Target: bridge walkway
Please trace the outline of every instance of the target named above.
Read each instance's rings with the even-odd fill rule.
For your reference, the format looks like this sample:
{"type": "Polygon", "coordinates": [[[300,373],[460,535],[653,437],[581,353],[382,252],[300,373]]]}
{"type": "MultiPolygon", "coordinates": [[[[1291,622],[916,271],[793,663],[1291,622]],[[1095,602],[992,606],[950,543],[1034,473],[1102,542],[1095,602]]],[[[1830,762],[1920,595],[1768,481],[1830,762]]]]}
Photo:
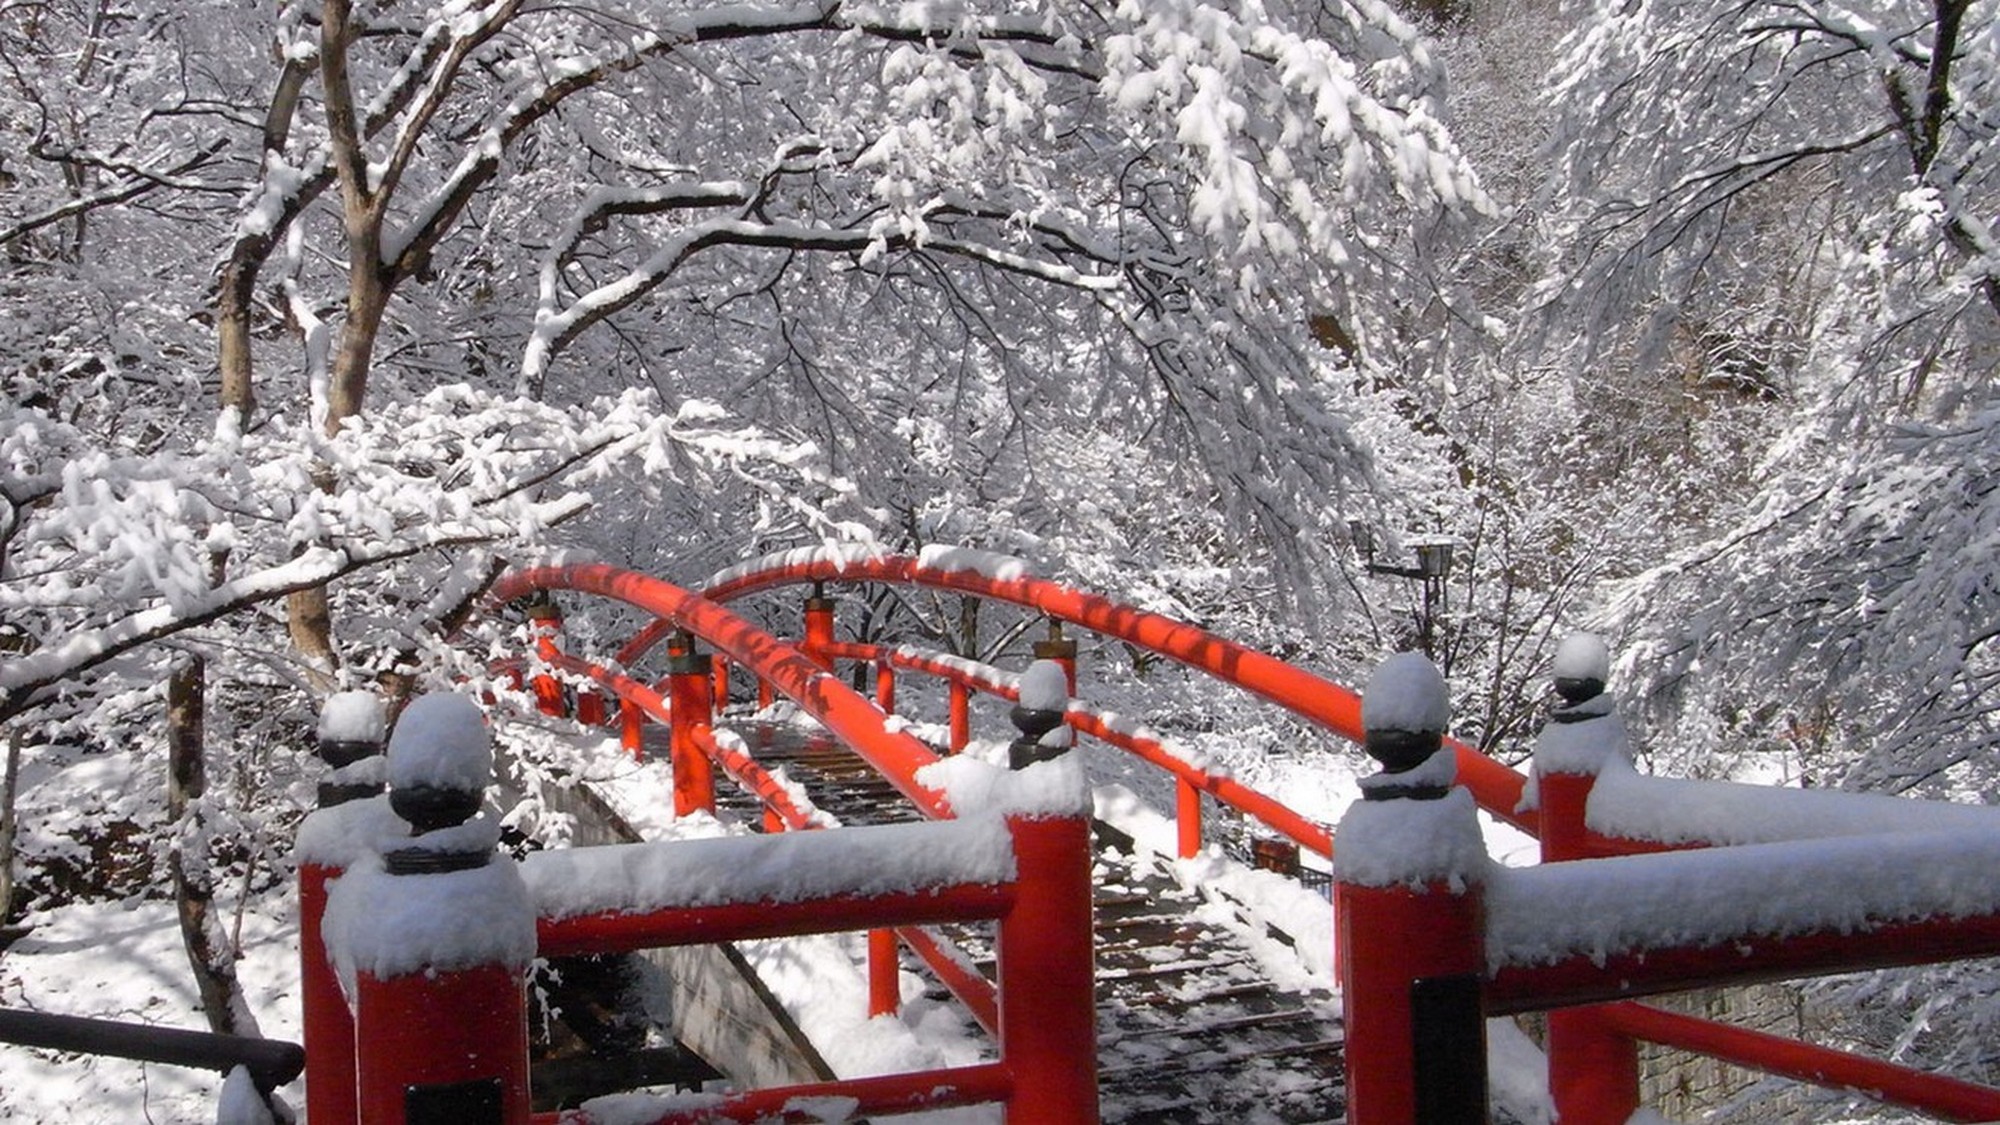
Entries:
{"type": "MultiPolygon", "coordinates": [[[[1102,822],[1096,822],[1095,915],[1100,1097],[1103,1121],[1195,1125],[1224,1121],[1301,1124],[1344,1120],[1339,1005],[1329,990],[1293,991],[1280,985],[1246,930],[1249,924],[1231,915],[1229,908],[1179,884],[1166,860],[1134,847],[1130,837],[1102,822]]],[[[849,826],[916,820],[920,816],[869,766],[836,742],[785,725],[731,724],[766,769],[781,769],[821,807],[849,826]]],[[[991,976],[990,934],[959,928],[946,931],[991,976]]],[[[719,805],[747,825],[761,822],[754,797],[720,785],[719,805]]],[[[906,951],[906,968],[926,975],[906,951]]],[[[652,752],[665,753],[664,738],[652,752]]]]}

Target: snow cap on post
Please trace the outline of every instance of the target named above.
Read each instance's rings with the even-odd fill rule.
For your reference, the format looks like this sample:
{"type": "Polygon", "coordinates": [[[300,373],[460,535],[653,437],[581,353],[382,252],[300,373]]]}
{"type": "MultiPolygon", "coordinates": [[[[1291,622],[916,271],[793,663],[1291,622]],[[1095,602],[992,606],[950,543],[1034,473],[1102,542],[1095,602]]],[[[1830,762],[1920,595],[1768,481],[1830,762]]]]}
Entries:
{"type": "Polygon", "coordinates": [[[1565,638],[1557,648],[1552,675],[1554,688],[1566,705],[1572,706],[1603,693],[1607,685],[1610,671],[1610,656],[1607,644],[1601,637],[1590,633],[1576,633],[1565,638]]]}
{"type": "Polygon", "coordinates": [[[1445,796],[1456,777],[1455,756],[1438,753],[1450,715],[1449,694],[1443,678],[1429,658],[1419,653],[1407,652],[1393,655],[1377,668],[1363,693],[1362,718],[1365,750],[1382,765],[1382,774],[1362,780],[1364,798],[1374,800],[1404,797],[1427,799],[1445,796]]]}
{"type": "Polygon", "coordinates": [[[1071,747],[1071,732],[1064,722],[1064,713],[1068,704],[1068,679],[1064,667],[1055,660],[1037,660],[1019,677],[1017,704],[1010,712],[1010,718],[1021,734],[1010,746],[1010,766],[1017,770],[1038,761],[1052,760],[1071,747]]]}
{"type": "Polygon", "coordinates": [[[387,732],[387,714],[382,697],[371,691],[350,691],[331,694],[321,708],[316,731],[317,754],[334,772],[317,787],[317,806],[329,809],[351,800],[379,795],[382,791],[382,754],[387,732]]]}
{"type": "MultiPolygon", "coordinates": [[[[389,742],[388,763],[391,806],[419,836],[461,826],[479,811],[492,776],[492,755],[483,712],[468,698],[448,692],[417,697],[404,711],[389,742]]],[[[465,841],[467,848],[447,847],[442,851],[461,855],[469,864],[471,855],[490,853],[492,842],[465,841]]],[[[392,871],[400,853],[390,853],[392,871]]]]}

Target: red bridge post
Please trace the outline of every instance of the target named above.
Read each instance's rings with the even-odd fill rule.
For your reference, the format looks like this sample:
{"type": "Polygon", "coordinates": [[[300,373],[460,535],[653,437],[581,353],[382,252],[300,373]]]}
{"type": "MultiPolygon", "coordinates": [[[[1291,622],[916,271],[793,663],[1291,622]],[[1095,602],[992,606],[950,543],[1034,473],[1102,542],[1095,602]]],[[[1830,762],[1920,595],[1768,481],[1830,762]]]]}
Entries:
{"type": "MultiPolygon", "coordinates": [[[[1094,1125],[1098,1120],[1093,908],[1088,800],[1080,791],[1071,811],[1012,815],[1007,818],[1016,856],[1018,899],[997,926],[999,1037],[1002,1062],[1014,1077],[1014,1094],[1007,1113],[1008,1125],[1094,1125]]],[[[1010,746],[1010,763],[1015,770],[1044,767],[1069,755],[1073,742],[1063,724],[1067,682],[1054,662],[1037,661],[1021,679],[1020,703],[1010,715],[1022,735],[1010,746]]]]}
{"type": "MultiPolygon", "coordinates": [[[[1629,742],[1612,698],[1606,691],[1610,662],[1604,641],[1588,633],[1567,637],[1557,649],[1552,684],[1562,703],[1538,737],[1533,768],[1541,820],[1541,859],[1548,863],[1591,858],[1600,855],[1587,822],[1588,803],[1600,769],[1614,758],[1630,758],[1629,742]]],[[[1638,1043],[1606,1020],[1600,1007],[1570,1007],[1550,1010],[1547,1016],[1550,1093],[1563,1120],[1578,1125],[1622,1125],[1637,1109],[1640,1101],[1638,1043]]]]}
{"type": "Polygon", "coordinates": [[[1349,1120],[1359,1125],[1470,1125],[1486,1121],[1481,883],[1488,860],[1470,794],[1455,787],[1455,755],[1440,751],[1449,711],[1443,680],[1426,658],[1407,652],[1383,662],[1363,697],[1364,746],[1384,770],[1362,781],[1363,800],[1352,806],[1339,825],[1335,841],[1336,939],[1342,988],[1349,1120]]]}
{"type": "Polygon", "coordinates": [[[799,648],[809,658],[829,672],[834,671],[834,660],[827,650],[836,641],[835,618],[836,601],[825,595],[823,584],[815,581],[810,595],[804,604],[804,635],[799,648]]]}
{"type": "Polygon", "coordinates": [[[694,651],[692,638],[684,638],[669,656],[670,753],[674,785],[675,816],[685,816],[697,810],[713,813],[715,805],[713,766],[699,739],[713,724],[713,656],[694,651]]]}
{"type": "Polygon", "coordinates": [[[535,952],[535,916],[524,884],[512,860],[496,854],[498,822],[478,813],[492,766],[482,717],[471,701],[449,694],[416,699],[400,721],[389,751],[390,806],[411,828],[400,847],[356,864],[332,890],[327,909],[327,947],[353,989],[358,1119],[371,1125],[527,1125],[530,1119],[525,971],[535,952]]]}
{"type": "Polygon", "coordinates": [[[380,798],[387,719],[383,700],[373,692],[345,692],[330,696],[322,708],[317,731],[317,754],[334,771],[318,785],[315,811],[308,816],[299,833],[298,860],[302,1035],[307,1059],[306,1110],[312,1122],[342,1125],[356,1122],[354,1022],[321,938],[329,882],[341,875],[356,856],[373,846],[373,834],[392,819],[380,798]]]}
{"type": "MultiPolygon", "coordinates": [[[[558,654],[563,623],[560,610],[551,597],[530,603],[527,609],[529,629],[536,655],[544,661],[552,661],[558,654]]],[[[567,711],[564,686],[560,679],[545,671],[531,678],[530,687],[540,713],[554,717],[563,716],[567,711]]]]}

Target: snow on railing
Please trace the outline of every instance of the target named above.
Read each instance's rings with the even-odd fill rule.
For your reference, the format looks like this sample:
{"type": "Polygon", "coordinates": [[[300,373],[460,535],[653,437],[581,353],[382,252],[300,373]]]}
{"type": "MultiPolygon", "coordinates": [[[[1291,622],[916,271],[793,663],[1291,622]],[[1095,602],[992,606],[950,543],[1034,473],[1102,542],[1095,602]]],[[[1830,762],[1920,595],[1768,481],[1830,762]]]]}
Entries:
{"type": "Polygon", "coordinates": [[[1550,1089],[1565,1125],[1623,1124],[1638,1106],[1636,1041],[1646,1037],[1755,1068],[1876,1093],[1900,1104],[1966,1121],[2000,1118],[2000,1091],[1827,1049],[1646,1008],[1626,999],[1661,992],[2000,953],[2000,825],[1987,809],[1705,783],[1703,811],[1675,822],[1671,810],[1646,823],[1710,823],[1714,829],[1671,842],[1719,843],[1749,834],[1720,820],[1724,810],[1767,821],[1756,833],[1792,833],[1805,839],[1691,850],[1604,835],[1598,828],[1629,830],[1642,818],[1610,816],[1585,824],[1594,784],[1626,785],[1630,794],[1686,795],[1685,784],[1638,780],[1602,675],[1559,676],[1555,685],[1564,702],[1538,741],[1532,799],[1540,806],[1544,865],[1529,869],[1501,868],[1486,855],[1469,800],[1450,788],[1453,758],[1438,752],[1441,708],[1383,708],[1397,717],[1368,732],[1367,749],[1385,765],[1337,829],[1336,907],[1347,1043],[1349,1119],[1359,1125],[1484,1118],[1483,1027],[1487,1016],[1546,1010],[1550,1089]],[[1851,812],[1872,834],[1807,821],[1851,812]]]}
{"type": "Polygon", "coordinates": [[[525,969],[531,959],[822,932],[994,921],[999,984],[982,1019],[997,1031],[998,1062],[690,1099],[614,1098],[563,1116],[572,1122],[642,1119],[665,1123],[739,1119],[838,1104],[841,1117],[1002,1102],[1023,1119],[1080,1125],[1097,1120],[1088,805],[1081,771],[1066,753],[1011,772],[967,761],[948,764],[938,784],[953,790],[960,818],[932,823],[539,853],[522,863],[497,853],[495,823],[480,810],[491,754],[478,707],[455,696],[426,696],[412,704],[390,745],[388,794],[317,812],[302,869],[301,944],[310,977],[338,965],[346,988],[308,993],[347,1017],[317,1024],[346,1034],[347,1051],[326,1040],[308,1056],[308,1092],[329,1122],[529,1121],[525,969]],[[408,826],[391,832],[377,814],[384,803],[408,826]]]}
{"type": "MultiPolygon", "coordinates": [[[[1305,670],[1189,624],[1035,577],[1020,560],[965,548],[934,546],[913,557],[854,550],[829,553],[817,549],[766,556],[719,572],[703,589],[704,596],[724,602],[778,586],[833,581],[871,581],[947,590],[1014,604],[1166,657],[1262,697],[1339,736],[1358,741],[1362,736],[1359,697],[1352,691],[1305,670]]],[[[1534,833],[1534,816],[1519,809],[1526,779],[1461,742],[1449,741],[1459,760],[1462,782],[1490,814],[1534,833]]],[[[666,626],[648,626],[618,656],[629,663],[666,636],[666,626]]],[[[814,618],[808,617],[808,641],[814,633],[814,618]]]]}

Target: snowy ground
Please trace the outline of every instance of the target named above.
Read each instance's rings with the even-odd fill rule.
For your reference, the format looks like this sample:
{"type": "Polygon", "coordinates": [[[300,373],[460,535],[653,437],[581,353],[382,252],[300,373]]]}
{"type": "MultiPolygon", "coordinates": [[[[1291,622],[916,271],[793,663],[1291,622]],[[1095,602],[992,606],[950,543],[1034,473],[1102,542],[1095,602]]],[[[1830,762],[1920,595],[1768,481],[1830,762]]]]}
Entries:
{"type": "MultiPolygon", "coordinates": [[[[0,956],[0,1006],[205,1030],[171,901],[79,904],[29,918],[34,931],[0,956]]],[[[0,1120],[27,1122],[213,1122],[222,1076],[174,1067],[0,1046],[0,1120]]],[[[279,889],[248,900],[240,922],[245,958],[237,967],[265,1036],[298,1043],[296,932],[291,893],[279,889]]],[[[280,1093],[293,1106],[303,1102],[298,1083],[280,1093]]]]}

